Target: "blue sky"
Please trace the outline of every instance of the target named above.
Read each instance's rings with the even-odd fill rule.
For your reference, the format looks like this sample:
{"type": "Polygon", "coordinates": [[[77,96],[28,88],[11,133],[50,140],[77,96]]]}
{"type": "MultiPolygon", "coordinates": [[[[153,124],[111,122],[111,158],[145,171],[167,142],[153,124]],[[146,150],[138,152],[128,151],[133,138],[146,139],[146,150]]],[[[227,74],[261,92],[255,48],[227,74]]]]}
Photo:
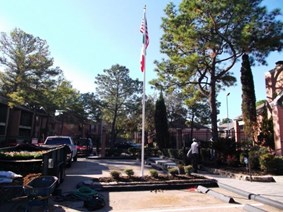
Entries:
{"type": "MultiPolygon", "coordinates": [[[[164,15],[164,7],[171,1],[165,0],[77,0],[0,0],[0,32],[9,32],[16,27],[20,28],[24,31],[47,41],[51,54],[55,61],[55,65],[60,67],[63,71],[66,79],[72,82],[73,87],[82,92],[95,92],[95,88],[94,81],[97,74],[102,73],[104,69],[109,69],[112,65],[117,64],[125,66],[129,68],[131,77],[143,80],[143,76],[140,70],[140,56],[142,40],[142,36],[139,31],[144,5],[147,4],[147,15],[150,43],[147,52],[146,77],[146,83],[155,77],[153,60],[160,60],[163,56],[160,54],[159,43],[162,32],[160,28],[161,23],[161,19],[164,15]]],[[[237,78],[237,86],[228,88],[219,94],[218,99],[222,104],[220,109],[219,120],[227,116],[226,94],[230,92],[228,98],[229,118],[233,118],[241,114],[241,95],[240,72],[240,63],[233,68],[234,73],[237,78]]],[[[267,58],[268,66],[261,67],[257,66],[252,68],[254,77],[256,96],[257,100],[265,99],[265,90],[264,73],[274,68],[276,62],[283,59],[283,53],[273,53],[267,58]]],[[[266,0],[262,3],[267,6],[269,10],[275,8],[282,8],[283,0],[266,0]]],[[[147,87],[146,94],[154,94],[147,83],[147,87]]],[[[175,0],[174,3],[178,5],[182,0],[175,0]]],[[[283,22],[283,16],[279,17],[283,22]]]]}

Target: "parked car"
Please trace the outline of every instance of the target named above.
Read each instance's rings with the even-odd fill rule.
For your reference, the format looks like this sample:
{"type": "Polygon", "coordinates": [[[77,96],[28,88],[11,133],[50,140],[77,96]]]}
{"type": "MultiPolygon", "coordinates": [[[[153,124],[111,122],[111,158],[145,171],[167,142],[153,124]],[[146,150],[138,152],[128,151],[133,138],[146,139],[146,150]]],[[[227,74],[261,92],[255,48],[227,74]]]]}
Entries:
{"type": "Polygon", "coordinates": [[[77,148],[73,141],[71,137],[67,136],[49,136],[45,139],[44,144],[45,145],[65,145],[69,147],[70,149],[70,154],[67,154],[67,164],[70,168],[72,161],[77,161],[77,148]]]}
{"type": "Polygon", "coordinates": [[[91,138],[81,138],[77,140],[75,141],[77,142],[75,142],[77,146],[77,155],[80,156],[87,156],[93,153],[93,143],[91,138]]]}
{"type": "Polygon", "coordinates": [[[114,147],[120,149],[127,149],[132,148],[141,149],[141,144],[136,143],[129,141],[122,141],[124,142],[119,142],[115,143],[114,147]]]}

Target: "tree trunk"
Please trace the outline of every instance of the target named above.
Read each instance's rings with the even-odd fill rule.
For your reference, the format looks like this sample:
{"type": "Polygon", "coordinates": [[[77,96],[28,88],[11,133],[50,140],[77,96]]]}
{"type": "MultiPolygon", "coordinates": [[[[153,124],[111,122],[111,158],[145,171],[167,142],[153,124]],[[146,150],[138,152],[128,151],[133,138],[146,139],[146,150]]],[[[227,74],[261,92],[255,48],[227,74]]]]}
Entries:
{"type": "Polygon", "coordinates": [[[116,132],[115,128],[116,124],[117,114],[118,107],[116,103],[114,114],[114,115],[111,128],[111,144],[112,146],[115,142],[116,138],[116,132]]]}
{"type": "Polygon", "coordinates": [[[190,134],[191,136],[190,140],[192,141],[193,137],[193,133],[194,123],[194,112],[193,112],[191,120],[191,128],[190,126],[191,130],[190,134]]]}
{"type": "Polygon", "coordinates": [[[217,118],[217,114],[216,97],[216,80],[213,72],[211,75],[210,90],[209,99],[211,114],[211,120],[212,136],[214,141],[217,141],[218,139],[218,133],[217,118]]]}

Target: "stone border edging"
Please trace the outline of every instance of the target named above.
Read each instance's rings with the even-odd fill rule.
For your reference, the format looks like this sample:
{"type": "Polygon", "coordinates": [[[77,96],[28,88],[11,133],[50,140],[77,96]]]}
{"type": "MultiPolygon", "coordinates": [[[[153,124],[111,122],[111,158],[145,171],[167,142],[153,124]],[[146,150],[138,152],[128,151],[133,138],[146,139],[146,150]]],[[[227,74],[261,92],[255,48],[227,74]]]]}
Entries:
{"type": "Polygon", "coordinates": [[[252,175],[252,176],[244,174],[242,174],[232,173],[232,172],[219,169],[206,167],[202,167],[202,169],[210,173],[215,174],[222,176],[229,177],[227,178],[232,178],[240,180],[250,181],[257,182],[276,182],[273,176],[268,175],[262,176],[256,176],[252,175]]]}

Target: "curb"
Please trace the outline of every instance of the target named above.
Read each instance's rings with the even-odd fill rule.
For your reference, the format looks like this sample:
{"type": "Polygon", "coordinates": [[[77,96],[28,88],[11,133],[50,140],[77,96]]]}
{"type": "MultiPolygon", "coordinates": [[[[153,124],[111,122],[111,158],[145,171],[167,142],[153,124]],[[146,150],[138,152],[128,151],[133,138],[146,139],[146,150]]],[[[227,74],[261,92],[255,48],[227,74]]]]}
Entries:
{"type": "Polygon", "coordinates": [[[205,187],[200,185],[200,186],[197,187],[197,190],[198,192],[206,194],[209,190],[209,189],[205,187]]]}
{"type": "Polygon", "coordinates": [[[224,188],[225,189],[233,192],[245,197],[245,198],[250,199],[250,197],[251,193],[238,189],[234,187],[232,187],[228,185],[218,182],[217,183],[220,188],[224,188]]]}
{"type": "Polygon", "coordinates": [[[267,212],[267,211],[253,206],[248,204],[246,204],[243,209],[246,211],[255,212],[267,212]]]}
{"type": "Polygon", "coordinates": [[[252,199],[256,201],[258,201],[265,204],[270,205],[276,208],[283,210],[283,203],[273,200],[272,200],[268,198],[263,197],[259,195],[253,194],[251,194],[250,199],[252,199]]]}
{"type": "Polygon", "coordinates": [[[262,196],[247,192],[225,184],[221,183],[218,182],[218,186],[221,188],[222,188],[226,189],[243,196],[247,198],[248,199],[252,199],[259,202],[266,204],[279,209],[283,210],[283,203],[263,197],[262,196]]]}
{"type": "Polygon", "coordinates": [[[232,197],[224,195],[218,192],[211,190],[209,190],[207,194],[208,194],[217,198],[227,203],[235,203],[235,201],[232,197]]]}
{"type": "MultiPolygon", "coordinates": [[[[223,201],[227,203],[236,203],[236,202],[232,197],[224,195],[218,192],[216,192],[207,188],[202,186],[198,186],[197,189],[197,191],[201,193],[208,194],[223,201]]],[[[266,211],[251,205],[248,204],[243,206],[245,207],[243,208],[245,211],[254,212],[266,212],[266,211]]]]}
{"type": "Polygon", "coordinates": [[[228,196],[225,195],[218,192],[216,192],[212,190],[206,188],[202,186],[198,186],[197,188],[197,192],[198,191],[201,193],[205,193],[210,195],[223,201],[227,203],[235,203],[235,201],[232,197],[228,196]]]}

